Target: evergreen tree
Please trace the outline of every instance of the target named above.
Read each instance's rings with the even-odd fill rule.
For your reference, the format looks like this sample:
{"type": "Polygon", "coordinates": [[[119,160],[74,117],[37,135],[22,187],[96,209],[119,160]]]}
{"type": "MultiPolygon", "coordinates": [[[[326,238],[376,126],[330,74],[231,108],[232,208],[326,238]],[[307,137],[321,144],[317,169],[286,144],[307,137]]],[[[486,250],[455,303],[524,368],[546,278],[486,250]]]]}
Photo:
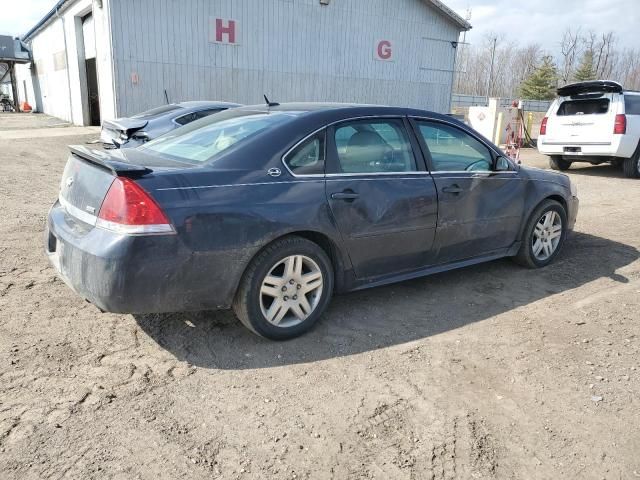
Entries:
{"type": "Polygon", "coordinates": [[[594,66],[594,55],[592,50],[587,50],[584,55],[582,59],[579,67],[575,73],[574,77],[576,81],[584,81],[595,80],[597,77],[594,66]]]}
{"type": "Polygon", "coordinates": [[[557,69],[552,57],[547,55],[542,58],[542,61],[524,81],[520,84],[520,94],[523,99],[540,100],[550,100],[555,98],[558,77],[557,73],[557,69]]]}

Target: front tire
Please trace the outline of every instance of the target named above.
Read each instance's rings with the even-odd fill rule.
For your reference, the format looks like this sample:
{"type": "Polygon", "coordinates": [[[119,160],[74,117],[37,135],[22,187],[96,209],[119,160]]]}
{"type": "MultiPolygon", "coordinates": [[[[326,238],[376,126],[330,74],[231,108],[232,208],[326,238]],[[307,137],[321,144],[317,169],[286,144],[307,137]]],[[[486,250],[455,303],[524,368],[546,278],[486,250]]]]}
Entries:
{"type": "Polygon", "coordinates": [[[557,156],[550,156],[549,162],[550,168],[554,170],[565,171],[569,169],[572,163],[571,161],[565,160],[561,158],[563,157],[557,156]]]}
{"type": "Polygon", "coordinates": [[[285,340],[299,336],[310,329],[326,309],[333,293],[334,277],[331,261],[323,249],[314,242],[298,236],[290,236],[275,241],[259,253],[251,262],[242,279],[234,300],[233,307],[235,314],[246,327],[256,334],[274,340],[285,340]]]}
{"type": "Polygon", "coordinates": [[[546,200],[537,207],[531,216],[525,228],[520,249],[514,259],[518,263],[529,268],[541,268],[551,263],[559,253],[565,240],[567,228],[567,215],[565,209],[559,202],[552,200],[546,200]]]}

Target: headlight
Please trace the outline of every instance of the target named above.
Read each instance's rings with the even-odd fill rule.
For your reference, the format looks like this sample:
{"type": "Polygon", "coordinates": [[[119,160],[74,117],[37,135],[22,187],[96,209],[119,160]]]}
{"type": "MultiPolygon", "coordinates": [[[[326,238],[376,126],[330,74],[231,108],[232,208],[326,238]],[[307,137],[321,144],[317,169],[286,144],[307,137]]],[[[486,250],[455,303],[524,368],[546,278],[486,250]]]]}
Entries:
{"type": "Polygon", "coordinates": [[[577,197],[577,187],[574,182],[570,181],[570,188],[571,194],[573,197],[577,197]]]}

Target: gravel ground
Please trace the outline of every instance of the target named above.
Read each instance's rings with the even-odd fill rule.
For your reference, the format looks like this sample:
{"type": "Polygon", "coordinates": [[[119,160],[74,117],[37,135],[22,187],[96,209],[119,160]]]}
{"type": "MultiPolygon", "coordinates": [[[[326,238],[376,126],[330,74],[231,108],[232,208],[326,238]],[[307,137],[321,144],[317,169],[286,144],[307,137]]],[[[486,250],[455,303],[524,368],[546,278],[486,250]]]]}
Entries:
{"type": "MultiPolygon", "coordinates": [[[[627,180],[610,166],[572,168],[569,173],[578,186],[582,205],[575,231],[553,266],[529,272],[505,260],[394,285],[337,297],[319,325],[304,337],[280,344],[254,337],[227,312],[158,316],[106,315],[82,300],[57,279],[44,254],[42,234],[47,210],[56,197],[68,143],[85,143],[95,136],[16,139],[2,142],[0,212],[0,479],[83,478],[361,479],[543,478],[624,479],[640,477],[640,260],[640,224],[635,206],[640,195],[640,181],[627,180]]],[[[20,128],[40,126],[57,123],[40,116],[23,116],[20,128]]],[[[524,164],[545,166],[545,160],[534,152],[524,153],[524,164]]],[[[8,128],[3,114],[0,129],[8,128]]]]}

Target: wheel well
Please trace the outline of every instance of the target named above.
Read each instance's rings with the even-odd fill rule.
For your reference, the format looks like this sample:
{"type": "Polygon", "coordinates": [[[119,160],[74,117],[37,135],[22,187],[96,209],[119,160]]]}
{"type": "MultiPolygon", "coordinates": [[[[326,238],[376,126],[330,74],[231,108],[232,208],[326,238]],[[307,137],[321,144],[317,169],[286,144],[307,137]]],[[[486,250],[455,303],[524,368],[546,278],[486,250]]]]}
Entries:
{"type": "MultiPolygon", "coordinates": [[[[299,236],[315,243],[322,248],[329,258],[333,266],[335,285],[338,287],[345,265],[341,252],[337,245],[327,235],[314,231],[293,231],[275,238],[274,238],[257,251],[251,258],[247,264],[240,278],[241,280],[244,275],[252,260],[270,245],[279,240],[291,236],[299,236]]],[[[235,291],[240,287],[240,279],[235,291]]]]}
{"type": "Polygon", "coordinates": [[[536,207],[542,203],[542,201],[548,200],[552,200],[556,201],[562,205],[565,210],[566,214],[568,215],[567,205],[566,201],[562,196],[558,195],[552,195],[547,197],[540,202],[538,204],[536,207]]]}
{"type": "Polygon", "coordinates": [[[565,211],[568,216],[568,209],[566,201],[561,195],[550,195],[540,200],[531,210],[528,217],[527,216],[525,221],[521,224],[520,232],[519,236],[520,240],[523,240],[524,234],[527,226],[537,208],[546,200],[553,200],[561,204],[565,211]]]}

